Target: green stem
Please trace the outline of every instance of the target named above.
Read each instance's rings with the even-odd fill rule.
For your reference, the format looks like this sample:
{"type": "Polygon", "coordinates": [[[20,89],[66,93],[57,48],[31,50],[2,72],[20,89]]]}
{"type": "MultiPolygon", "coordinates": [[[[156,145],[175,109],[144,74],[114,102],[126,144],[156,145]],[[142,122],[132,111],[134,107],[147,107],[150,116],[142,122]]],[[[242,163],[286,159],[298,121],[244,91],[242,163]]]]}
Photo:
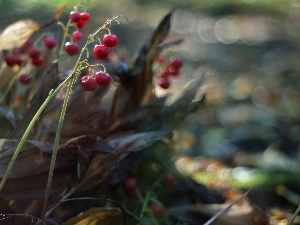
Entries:
{"type": "Polygon", "coordinates": [[[288,225],[292,225],[293,223],[293,222],[297,216],[300,212],[300,204],[294,213],[291,220],[289,221],[288,225]]]}
{"type": "Polygon", "coordinates": [[[38,110],[35,115],[32,119],[22,137],[14,153],[12,158],[4,175],[1,181],[0,186],[0,192],[1,192],[5,184],[11,170],[22,147],[26,140],[35,123],[39,118],[41,114],[51,99],[52,99],[71,77],[74,74],[72,74],[64,80],[55,90],[52,90],[50,91],[48,96],[38,110]]]}
{"type": "MultiPolygon", "coordinates": [[[[66,94],[64,100],[60,116],[56,133],[54,145],[53,150],[48,178],[45,197],[44,202],[42,214],[43,219],[46,213],[49,198],[53,175],[55,167],[56,159],[57,154],[60,140],[61,130],[62,128],[65,115],[68,102],[70,97],[72,93],[74,83],[76,82],[77,76],[74,74],[70,80],[68,86],[66,94]]],[[[89,43],[91,43],[92,38],[93,37],[89,36],[88,40],[82,49],[79,56],[77,61],[74,67],[74,72],[76,72],[77,71],[81,61],[82,56],[87,47],[89,43]]]]}
{"type": "Polygon", "coordinates": [[[58,149],[60,138],[61,131],[65,114],[67,106],[68,101],[72,92],[73,82],[75,75],[69,82],[65,98],[63,104],[59,120],[58,125],[57,131],[56,133],[54,146],[52,155],[50,168],[48,176],[46,192],[45,197],[45,201],[44,201],[42,217],[43,218],[46,213],[48,203],[49,195],[50,197],[50,192],[55,165],[58,149]]]}

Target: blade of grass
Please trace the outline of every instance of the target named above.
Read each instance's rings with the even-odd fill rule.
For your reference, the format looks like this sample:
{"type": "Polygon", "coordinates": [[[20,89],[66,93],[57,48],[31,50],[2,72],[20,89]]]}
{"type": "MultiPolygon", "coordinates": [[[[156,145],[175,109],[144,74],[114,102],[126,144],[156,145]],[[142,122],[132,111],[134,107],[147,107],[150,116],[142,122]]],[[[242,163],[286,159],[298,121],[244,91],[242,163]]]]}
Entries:
{"type": "Polygon", "coordinates": [[[226,211],[228,210],[235,204],[240,200],[246,196],[250,191],[252,189],[250,189],[246,192],[240,197],[233,202],[227,207],[222,210],[215,215],[209,220],[204,224],[202,225],[209,225],[215,220],[222,214],[226,211]]]}
{"type": "Polygon", "coordinates": [[[294,213],[291,219],[288,224],[288,225],[292,225],[294,220],[295,220],[298,215],[300,212],[300,204],[294,213]]]}

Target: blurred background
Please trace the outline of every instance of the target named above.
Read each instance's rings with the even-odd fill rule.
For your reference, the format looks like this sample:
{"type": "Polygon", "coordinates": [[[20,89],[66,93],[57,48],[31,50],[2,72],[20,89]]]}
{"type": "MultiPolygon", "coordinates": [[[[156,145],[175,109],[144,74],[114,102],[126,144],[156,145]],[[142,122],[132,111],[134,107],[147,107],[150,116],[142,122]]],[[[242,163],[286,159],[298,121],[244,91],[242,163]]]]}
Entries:
{"type": "MultiPolygon", "coordinates": [[[[177,156],[177,166],[186,172],[194,174],[200,182],[212,183],[207,173],[216,171],[208,167],[214,164],[218,168],[216,161],[207,161],[209,157],[226,164],[231,173],[222,173],[222,178],[239,187],[245,188],[262,184],[292,184],[295,191],[299,192],[299,183],[300,99],[300,50],[300,1],[294,0],[173,0],[122,0],[118,1],[99,0],[95,1],[82,1],[92,16],[92,22],[83,29],[87,33],[92,32],[108,18],[123,14],[128,20],[120,19],[121,25],[111,27],[112,31],[118,35],[120,44],[116,50],[118,57],[130,63],[146,39],[166,13],[176,8],[172,21],[171,33],[168,41],[183,39],[183,43],[169,50],[185,60],[181,76],[173,82],[171,91],[175,92],[191,80],[197,78],[206,72],[208,79],[204,87],[206,93],[206,106],[189,117],[175,134],[174,150],[177,156]]],[[[29,18],[35,19],[42,24],[51,21],[58,6],[66,5],[67,9],[61,18],[63,22],[67,21],[69,12],[78,1],[63,0],[39,1],[35,0],[0,0],[0,30],[18,19],[29,18]]],[[[52,30],[58,38],[62,33],[61,28],[55,25],[52,30]]],[[[157,93],[165,93],[158,89],[157,93]]]]}

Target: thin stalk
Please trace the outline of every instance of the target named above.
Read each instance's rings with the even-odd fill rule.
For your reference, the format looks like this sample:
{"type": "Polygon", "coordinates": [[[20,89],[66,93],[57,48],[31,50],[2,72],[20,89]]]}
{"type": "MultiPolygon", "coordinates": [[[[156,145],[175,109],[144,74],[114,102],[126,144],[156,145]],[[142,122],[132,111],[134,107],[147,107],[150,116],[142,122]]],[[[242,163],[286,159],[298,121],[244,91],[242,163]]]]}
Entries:
{"type": "MultiPolygon", "coordinates": [[[[48,202],[49,198],[53,175],[55,167],[56,159],[60,140],[61,132],[66,111],[68,102],[70,97],[72,93],[74,83],[76,82],[77,78],[76,74],[74,74],[70,80],[68,86],[66,94],[64,100],[60,116],[56,133],[55,139],[51,161],[50,168],[48,176],[46,191],[43,208],[42,214],[42,218],[45,216],[47,209],[48,202]]],[[[87,47],[90,42],[91,44],[92,36],[89,36],[88,40],[82,49],[79,56],[77,61],[74,67],[74,72],[76,73],[80,64],[82,56],[87,47]]]]}
{"type": "Polygon", "coordinates": [[[52,90],[50,91],[48,96],[38,110],[32,119],[24,133],[14,153],[12,158],[4,175],[1,181],[0,186],[0,192],[1,192],[4,186],[12,168],[21,149],[27,138],[35,123],[39,118],[41,114],[49,102],[58,92],[66,83],[72,76],[74,74],[70,74],[55,90],[52,90]]]}
{"type": "Polygon", "coordinates": [[[295,220],[297,216],[300,212],[300,204],[294,213],[291,219],[288,224],[288,225],[292,225],[294,220],[295,220]]]}

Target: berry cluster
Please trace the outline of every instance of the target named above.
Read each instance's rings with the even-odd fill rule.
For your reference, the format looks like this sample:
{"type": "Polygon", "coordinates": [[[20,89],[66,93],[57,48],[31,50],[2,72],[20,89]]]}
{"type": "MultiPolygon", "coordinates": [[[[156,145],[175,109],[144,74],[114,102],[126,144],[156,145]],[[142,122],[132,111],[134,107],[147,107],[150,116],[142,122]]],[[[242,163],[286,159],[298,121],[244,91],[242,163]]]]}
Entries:
{"type": "MultiPolygon", "coordinates": [[[[91,17],[89,13],[85,12],[71,11],[69,17],[72,23],[73,23],[77,30],[72,33],[72,37],[73,41],[79,41],[82,39],[83,35],[78,29],[82,29],[85,25],[90,19],[91,17]]],[[[64,49],[66,53],[70,56],[72,56],[76,55],[80,52],[80,48],[78,44],[75,42],[66,42],[65,45],[64,49]]]]}
{"type": "Polygon", "coordinates": [[[93,51],[94,56],[96,59],[105,60],[106,60],[109,54],[109,48],[111,48],[115,47],[118,43],[118,39],[116,35],[112,34],[108,34],[107,36],[106,34],[102,40],[103,44],[98,44],[94,46],[93,51]]]}
{"type": "Polygon", "coordinates": [[[168,89],[169,88],[171,84],[170,77],[175,77],[179,76],[181,67],[183,66],[183,60],[177,57],[171,57],[169,61],[166,64],[164,59],[163,56],[159,55],[156,59],[156,62],[159,63],[165,63],[165,65],[163,69],[159,71],[158,76],[158,84],[161,88],[166,89],[168,89]]]}
{"type": "Polygon", "coordinates": [[[90,14],[86,12],[71,11],[69,16],[70,18],[70,19],[77,29],[81,29],[86,25],[84,24],[90,20],[90,14]]]}
{"type": "MultiPolygon", "coordinates": [[[[19,66],[23,66],[29,61],[34,67],[38,67],[43,65],[45,61],[45,59],[41,48],[34,46],[33,40],[29,39],[20,47],[9,53],[4,57],[4,61],[5,61],[7,66],[10,67],[19,66]]],[[[46,35],[43,39],[44,46],[48,49],[52,49],[56,47],[57,43],[57,42],[54,38],[47,36],[46,35]]],[[[24,74],[20,75],[19,80],[22,84],[28,84],[31,82],[32,78],[30,74],[24,74]]]]}
{"type": "MultiPolygon", "coordinates": [[[[110,74],[104,71],[99,71],[94,74],[94,76],[90,76],[89,74],[83,76],[81,80],[81,84],[82,88],[86,91],[91,91],[95,90],[97,86],[104,86],[108,85],[111,81],[112,78],[111,78],[110,74]]],[[[117,36],[112,34],[109,34],[104,36],[102,40],[103,44],[96,44],[93,49],[93,54],[96,59],[105,60],[106,60],[109,54],[109,48],[113,48],[114,47],[118,44],[118,40],[117,36]]]]}
{"type": "Polygon", "coordinates": [[[84,91],[94,91],[97,87],[98,86],[104,86],[108,85],[111,81],[111,76],[107,73],[103,71],[99,71],[97,72],[92,76],[88,70],[87,73],[84,69],[81,73],[82,76],[81,81],[81,85],[84,91]]]}

